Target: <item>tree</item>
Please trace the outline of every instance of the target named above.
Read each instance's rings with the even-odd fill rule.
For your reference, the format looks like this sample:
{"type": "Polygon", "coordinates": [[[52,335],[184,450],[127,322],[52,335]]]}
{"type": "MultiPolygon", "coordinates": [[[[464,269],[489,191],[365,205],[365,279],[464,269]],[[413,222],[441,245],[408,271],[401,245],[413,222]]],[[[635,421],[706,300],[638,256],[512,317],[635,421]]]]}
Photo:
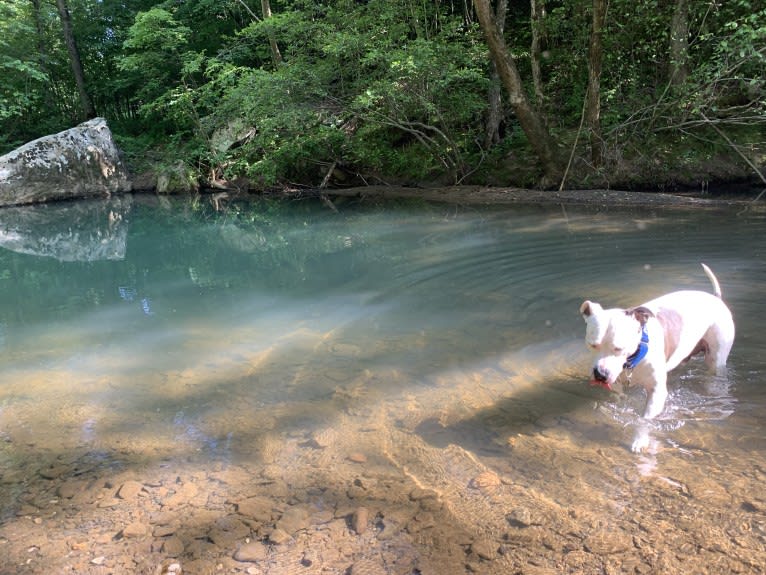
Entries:
{"type": "MultiPolygon", "coordinates": [[[[488,109],[485,138],[485,146],[488,148],[494,144],[500,143],[500,126],[503,119],[502,102],[502,88],[500,78],[496,66],[492,62],[491,69],[490,90],[488,100],[488,109]]],[[[502,36],[504,29],[504,25],[507,12],[507,0],[498,0],[497,4],[496,17],[498,31],[502,36]]]]}
{"type": "MultiPolygon", "coordinates": [[[[128,31],[118,66],[123,75],[124,81],[135,87],[135,96],[141,101],[144,114],[147,119],[153,118],[156,122],[158,109],[166,108],[166,100],[178,101],[174,91],[181,84],[188,43],[193,35],[191,28],[178,22],[172,13],[162,8],[155,7],[137,15],[134,23],[128,31]]],[[[168,125],[176,129],[180,126],[169,121],[168,125]]],[[[168,110],[164,109],[162,115],[166,115],[168,110]]]]}
{"type": "Polygon", "coordinates": [[[87,91],[84,72],[79,50],[74,35],[71,18],[66,0],[56,0],[57,7],[61,22],[63,34],[70,60],[73,75],[76,83],[84,117],[88,119],[96,116],[96,112],[91,99],[87,91]]]}
{"type": "MultiPolygon", "coordinates": [[[[282,63],[282,57],[273,31],[269,31],[269,41],[274,68],[278,66],[282,63]]],[[[261,0],[262,10],[264,20],[272,19],[272,12],[270,2],[270,0],[261,0]]]]}
{"type": "Polygon", "coordinates": [[[672,86],[682,86],[686,81],[689,73],[688,69],[689,27],[688,0],[676,0],[673,16],[670,28],[669,81],[672,86]]]}
{"type": "Polygon", "coordinates": [[[546,12],[545,4],[545,0],[530,0],[531,18],[531,29],[532,39],[530,49],[530,60],[533,84],[537,107],[538,110],[542,110],[544,103],[544,94],[541,69],[540,63],[542,54],[541,43],[542,30],[546,12]]]}
{"type": "Polygon", "coordinates": [[[585,109],[586,121],[590,133],[591,155],[591,160],[595,168],[599,168],[602,162],[603,145],[600,122],[600,99],[601,89],[600,85],[602,62],[602,35],[606,11],[607,0],[593,0],[592,11],[592,22],[588,56],[588,84],[586,96],[586,105],[585,109]]]}
{"type": "Polygon", "coordinates": [[[503,38],[500,34],[488,0],[474,0],[478,20],[486,38],[490,54],[508,94],[509,101],[519,121],[520,125],[542,165],[545,177],[545,184],[550,185],[560,177],[562,170],[556,145],[538,113],[532,107],[526,95],[522,81],[514,60],[509,51],[503,38]]]}
{"type": "Polygon", "coordinates": [[[680,167],[691,174],[718,135],[711,132],[713,123],[740,145],[760,146],[765,107],[766,9],[754,0],[708,4],[679,0],[646,3],[627,0],[608,0],[524,0],[460,0],[456,2],[261,0],[116,0],[0,0],[0,146],[4,151],[30,139],[68,127],[90,106],[106,117],[120,144],[134,160],[173,163],[182,157],[192,171],[207,175],[213,167],[229,179],[244,174],[266,186],[286,181],[317,185],[334,164],[346,183],[504,181],[529,186],[542,171],[549,185],[561,172],[555,135],[569,139],[582,123],[591,140],[588,149],[572,147],[572,183],[594,175],[592,168],[615,162],[595,175],[614,177],[616,166],[643,180],[648,148],[654,160],[660,153],[670,179],[680,167]],[[519,144],[532,151],[540,161],[511,164],[525,156],[507,153],[519,144]]]}

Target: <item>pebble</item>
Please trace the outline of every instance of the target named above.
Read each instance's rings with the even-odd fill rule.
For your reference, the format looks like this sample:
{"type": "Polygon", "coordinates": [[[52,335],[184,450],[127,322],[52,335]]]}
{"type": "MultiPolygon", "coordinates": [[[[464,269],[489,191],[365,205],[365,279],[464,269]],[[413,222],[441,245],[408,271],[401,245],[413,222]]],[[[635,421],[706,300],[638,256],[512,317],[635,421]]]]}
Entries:
{"type": "Polygon", "coordinates": [[[174,520],[175,516],[173,513],[165,512],[161,511],[161,512],[152,513],[149,518],[149,522],[154,525],[168,525],[174,520]]]}
{"type": "Polygon", "coordinates": [[[58,496],[66,499],[70,499],[85,489],[86,482],[82,481],[67,481],[58,487],[57,492],[58,496]]]}
{"type": "Polygon", "coordinates": [[[273,505],[271,500],[263,497],[252,497],[236,503],[237,512],[246,517],[254,519],[262,523],[266,523],[271,521],[273,516],[272,512],[273,505]]]}
{"type": "Polygon", "coordinates": [[[250,527],[235,516],[226,516],[215,521],[214,525],[208,532],[208,538],[213,541],[216,545],[223,547],[230,547],[243,540],[250,535],[250,527]]]}
{"type": "Polygon", "coordinates": [[[183,552],[185,547],[182,540],[176,536],[171,536],[164,541],[162,545],[162,550],[167,556],[172,557],[176,557],[180,556],[183,552]]]}
{"type": "Polygon", "coordinates": [[[420,501],[424,499],[434,498],[438,498],[438,495],[435,491],[416,487],[412,489],[409,495],[410,499],[414,501],[420,501]]]}
{"type": "Polygon", "coordinates": [[[178,562],[173,562],[162,568],[161,575],[181,575],[183,571],[181,564],[178,562]]]}
{"type": "Polygon", "coordinates": [[[350,499],[363,499],[367,497],[368,493],[366,489],[360,485],[356,484],[352,484],[349,488],[346,493],[350,499]]]}
{"type": "Polygon", "coordinates": [[[56,479],[69,471],[70,467],[66,465],[53,465],[49,467],[44,468],[39,471],[40,476],[46,479],[56,479]]]}
{"type": "Polygon", "coordinates": [[[599,532],[587,537],[584,541],[584,548],[591,553],[598,555],[603,555],[621,553],[631,548],[632,544],[632,540],[626,537],[621,537],[618,533],[599,532]]]}
{"type": "Polygon", "coordinates": [[[309,526],[308,521],[308,513],[302,507],[292,507],[287,509],[280,519],[276,522],[276,528],[282,530],[291,535],[309,526]]]}
{"type": "Polygon", "coordinates": [[[158,525],[153,528],[152,535],[155,537],[166,537],[173,534],[176,530],[176,526],[166,525],[158,525]]]}
{"type": "Polygon", "coordinates": [[[301,560],[301,565],[305,567],[309,567],[317,563],[318,565],[318,556],[316,552],[312,550],[306,550],[301,560]]]}
{"type": "Polygon", "coordinates": [[[143,484],[137,481],[129,480],[122,484],[117,492],[117,497],[124,500],[132,500],[138,497],[139,493],[143,490],[143,484]]]}
{"type": "Polygon", "coordinates": [[[435,526],[436,522],[432,514],[425,512],[421,512],[414,516],[407,524],[406,529],[410,534],[414,534],[424,530],[429,529],[435,526]]]}
{"type": "Polygon", "coordinates": [[[367,457],[362,453],[356,452],[348,455],[348,460],[355,463],[363,463],[367,462],[367,457]]]}
{"type": "Polygon", "coordinates": [[[140,537],[146,534],[147,530],[146,526],[139,522],[134,522],[126,526],[121,532],[123,538],[133,538],[140,537]]]}
{"type": "Polygon", "coordinates": [[[480,539],[471,544],[471,550],[479,557],[486,560],[494,560],[497,556],[498,544],[492,540],[486,539],[480,539]]]}
{"type": "Polygon", "coordinates": [[[377,538],[381,541],[385,541],[390,539],[396,535],[401,529],[398,525],[391,521],[387,520],[383,520],[383,526],[382,530],[378,533],[377,538]]]}
{"type": "Polygon", "coordinates": [[[380,565],[368,559],[361,559],[352,565],[349,571],[350,575],[386,575],[386,570],[380,565]]]}
{"type": "Polygon", "coordinates": [[[319,448],[324,449],[332,445],[336,442],[337,438],[337,432],[331,428],[327,429],[316,431],[312,434],[311,438],[315,446],[319,448]]]}
{"type": "Polygon", "coordinates": [[[351,522],[351,526],[357,534],[361,534],[365,532],[368,526],[369,518],[369,510],[365,507],[358,507],[352,515],[351,522]]]}
{"type": "Polygon", "coordinates": [[[79,551],[86,550],[89,546],[90,545],[86,542],[82,541],[70,541],[69,544],[70,549],[71,549],[75,551],[79,551]]]}
{"type": "Polygon", "coordinates": [[[268,554],[268,548],[260,542],[253,541],[245,544],[238,548],[233,557],[236,561],[245,562],[253,562],[262,560],[266,558],[268,554]]]}
{"type": "Polygon", "coordinates": [[[286,543],[291,540],[291,536],[287,532],[282,529],[276,528],[271,533],[269,536],[269,542],[274,544],[279,545],[286,543]]]}
{"type": "Polygon", "coordinates": [[[497,487],[501,485],[501,479],[497,474],[491,471],[486,471],[471,479],[470,486],[476,489],[483,490],[488,490],[497,487]]]}
{"type": "Polygon", "coordinates": [[[517,508],[512,511],[507,517],[508,522],[513,526],[518,527],[529,527],[532,523],[532,517],[531,513],[528,509],[524,508],[517,508]]]}
{"type": "Polygon", "coordinates": [[[185,483],[177,488],[175,493],[166,499],[163,506],[172,508],[189,503],[198,493],[198,489],[196,485],[192,483],[185,483]]]}
{"type": "Polygon", "coordinates": [[[423,510],[428,511],[438,511],[442,509],[443,505],[442,500],[435,498],[426,498],[419,501],[420,506],[423,510]]]}
{"type": "Polygon", "coordinates": [[[99,565],[97,566],[103,565],[105,561],[105,557],[103,556],[99,556],[94,558],[90,561],[92,563],[90,564],[99,565]]]}

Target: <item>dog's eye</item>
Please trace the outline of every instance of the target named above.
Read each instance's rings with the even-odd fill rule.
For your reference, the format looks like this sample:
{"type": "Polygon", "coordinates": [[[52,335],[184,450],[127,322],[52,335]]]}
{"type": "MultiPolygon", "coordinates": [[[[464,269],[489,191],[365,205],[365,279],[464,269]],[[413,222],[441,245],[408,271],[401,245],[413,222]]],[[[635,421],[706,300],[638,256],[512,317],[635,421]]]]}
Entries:
{"type": "Polygon", "coordinates": [[[599,344],[595,344],[591,343],[590,345],[589,343],[589,347],[594,350],[597,350],[600,346],[599,344]]]}
{"type": "Polygon", "coordinates": [[[614,350],[615,353],[618,354],[622,354],[623,350],[623,348],[617,347],[615,347],[614,350]]]}

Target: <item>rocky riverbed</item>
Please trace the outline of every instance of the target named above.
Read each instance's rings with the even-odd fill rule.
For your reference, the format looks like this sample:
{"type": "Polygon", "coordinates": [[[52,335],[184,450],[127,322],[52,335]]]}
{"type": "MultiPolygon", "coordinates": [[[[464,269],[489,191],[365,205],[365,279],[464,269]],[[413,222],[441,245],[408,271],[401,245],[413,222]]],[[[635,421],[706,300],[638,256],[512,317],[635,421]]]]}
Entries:
{"type": "MultiPolygon", "coordinates": [[[[63,403],[56,417],[63,426],[59,435],[32,434],[38,405],[28,400],[6,407],[0,481],[2,574],[214,573],[396,575],[616,573],[763,573],[766,560],[766,470],[762,439],[754,431],[713,438],[698,430],[676,429],[673,440],[699,446],[691,453],[663,447],[652,455],[635,456],[627,450],[609,409],[595,402],[598,396],[572,396],[581,406],[562,415],[556,406],[572,392],[553,386],[550,413],[503,394],[509,386],[503,372],[464,372],[391,400],[376,396],[375,378],[398,378],[402,374],[369,371],[351,385],[340,385],[322,405],[282,405],[260,410],[233,402],[225,417],[208,421],[206,432],[226,445],[211,451],[182,436],[174,446],[142,435],[136,422],[121,430],[127,416],[115,415],[115,431],[102,442],[72,441],[72,428],[87,431],[88,416],[79,406],[63,403]],[[731,446],[732,456],[706,448],[711,441],[731,446]],[[732,451],[753,449],[750,462],[732,451]]],[[[535,378],[530,366],[518,380],[535,378]]]]}

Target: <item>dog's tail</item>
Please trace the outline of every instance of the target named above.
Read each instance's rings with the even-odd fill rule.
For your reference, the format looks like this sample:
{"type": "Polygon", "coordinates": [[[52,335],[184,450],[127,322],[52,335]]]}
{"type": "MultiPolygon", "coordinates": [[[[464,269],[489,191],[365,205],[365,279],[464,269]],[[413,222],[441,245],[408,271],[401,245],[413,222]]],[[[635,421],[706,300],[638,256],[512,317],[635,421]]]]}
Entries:
{"type": "Polygon", "coordinates": [[[705,264],[701,263],[704,271],[711,282],[712,283],[715,296],[722,299],[722,294],[721,290],[720,285],[716,277],[710,268],[705,264]]]}

